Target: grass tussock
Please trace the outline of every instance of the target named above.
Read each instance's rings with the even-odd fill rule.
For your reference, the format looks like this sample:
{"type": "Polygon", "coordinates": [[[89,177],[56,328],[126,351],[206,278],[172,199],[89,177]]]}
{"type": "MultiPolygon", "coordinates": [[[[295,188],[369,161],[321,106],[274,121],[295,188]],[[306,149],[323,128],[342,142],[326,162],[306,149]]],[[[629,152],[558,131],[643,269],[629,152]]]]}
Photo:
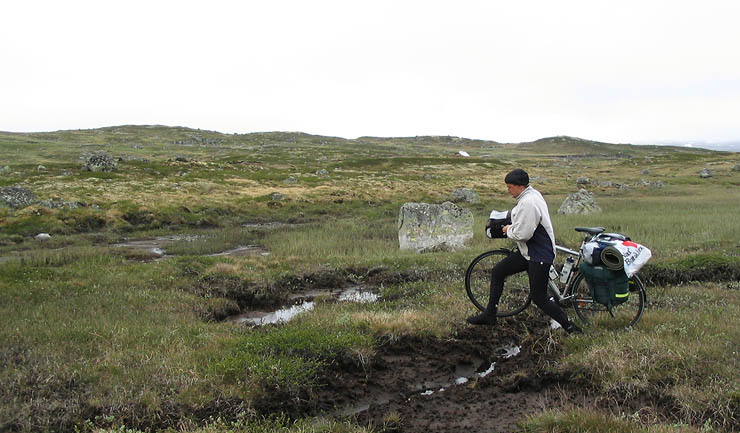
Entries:
{"type": "Polygon", "coordinates": [[[351,325],[340,325],[298,320],[274,329],[257,329],[234,342],[224,359],[214,365],[214,372],[228,382],[242,384],[247,387],[256,385],[283,392],[295,393],[302,389],[310,388],[315,385],[315,379],[319,370],[330,362],[334,356],[351,356],[351,352],[360,352],[372,345],[372,337],[359,328],[351,325]]]}
{"type": "Polygon", "coordinates": [[[590,433],[594,432],[605,433],[710,433],[716,430],[709,428],[697,428],[686,425],[676,424],[659,424],[645,425],[627,416],[619,417],[581,410],[573,410],[569,411],[547,411],[541,414],[532,416],[520,424],[521,433],[590,433]]]}
{"type": "Polygon", "coordinates": [[[701,425],[705,423],[719,429],[736,429],[740,427],[738,416],[740,383],[738,353],[740,349],[740,293],[719,286],[703,287],[694,285],[670,288],[655,298],[654,305],[665,305],[663,309],[649,309],[638,326],[629,332],[615,332],[595,331],[590,335],[566,341],[567,354],[561,368],[597,391],[601,398],[615,402],[635,401],[643,397],[670,402],[667,416],[701,425]]]}

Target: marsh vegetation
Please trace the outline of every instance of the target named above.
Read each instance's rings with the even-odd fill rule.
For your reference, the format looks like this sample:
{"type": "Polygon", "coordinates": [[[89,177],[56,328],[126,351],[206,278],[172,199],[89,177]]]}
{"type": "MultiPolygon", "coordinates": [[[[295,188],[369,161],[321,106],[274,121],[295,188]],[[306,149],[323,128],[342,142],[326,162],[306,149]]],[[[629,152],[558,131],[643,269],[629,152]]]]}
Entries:
{"type": "Polygon", "coordinates": [[[0,208],[0,431],[157,431],[206,432],[553,431],[692,432],[740,430],[740,243],[738,154],[670,147],[616,145],[562,137],[512,145],[451,137],[365,138],[350,140],[293,133],[231,135],[181,128],[124,126],[92,130],[29,134],[0,133],[0,187],[22,186],[42,200],[83,203],[77,207],[49,207],[38,203],[20,208],[0,208]],[[584,335],[566,338],[532,308],[492,330],[469,329],[463,319],[473,311],[463,291],[463,272],[474,255],[506,241],[486,239],[482,231],[489,211],[513,206],[501,179],[513,167],[526,167],[551,208],[558,243],[575,249],[581,240],[574,226],[606,226],[652,248],[653,258],[641,273],[648,286],[648,307],[638,327],[625,331],[590,328],[584,335]],[[481,203],[463,205],[475,214],[476,235],[466,250],[423,254],[398,250],[396,218],[403,202],[443,202],[460,186],[475,190],[481,203]],[[313,291],[312,308],[285,322],[252,328],[227,319],[241,313],[274,311],[313,291]],[[554,213],[566,196],[582,187],[577,178],[588,177],[602,214],[562,215],[554,213]],[[360,286],[378,295],[376,302],[342,302],[320,293],[360,286]],[[85,171],[81,158],[102,151],[118,160],[114,171],[85,171]],[[520,346],[520,355],[503,358],[501,348],[520,346]],[[466,369],[466,383],[454,384],[455,374],[466,369]],[[714,175],[703,180],[698,173],[708,166],[714,175]]]}

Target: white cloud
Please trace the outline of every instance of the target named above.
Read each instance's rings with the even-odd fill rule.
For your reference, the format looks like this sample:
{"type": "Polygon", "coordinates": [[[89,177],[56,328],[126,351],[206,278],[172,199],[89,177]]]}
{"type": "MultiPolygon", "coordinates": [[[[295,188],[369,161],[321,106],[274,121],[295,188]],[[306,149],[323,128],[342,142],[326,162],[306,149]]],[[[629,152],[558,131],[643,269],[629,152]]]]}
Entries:
{"type": "Polygon", "coordinates": [[[740,128],[735,119],[740,103],[740,58],[734,54],[740,31],[734,20],[740,13],[740,4],[733,1],[684,2],[670,1],[604,3],[589,1],[463,1],[459,2],[405,1],[348,2],[321,0],[312,2],[161,1],[149,2],[40,1],[14,2],[4,7],[5,25],[0,28],[2,67],[0,71],[0,129],[17,131],[83,128],[123,124],[169,124],[236,132],[295,130],[338,136],[447,134],[504,141],[521,141],[562,134],[616,142],[693,139],[738,139],[740,128]]]}

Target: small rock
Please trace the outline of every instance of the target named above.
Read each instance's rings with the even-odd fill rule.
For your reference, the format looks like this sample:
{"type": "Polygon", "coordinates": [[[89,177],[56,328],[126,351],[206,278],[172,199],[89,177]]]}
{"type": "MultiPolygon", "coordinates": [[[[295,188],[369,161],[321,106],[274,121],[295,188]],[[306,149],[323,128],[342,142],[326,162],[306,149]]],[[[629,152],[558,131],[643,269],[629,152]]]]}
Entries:
{"type": "Polygon", "coordinates": [[[283,181],[286,184],[294,184],[298,182],[298,180],[295,176],[291,176],[289,177],[283,181]]]}
{"type": "Polygon", "coordinates": [[[650,175],[650,173],[651,173],[649,169],[644,169],[640,171],[640,174],[643,175],[650,175]]]}
{"type": "Polygon", "coordinates": [[[271,201],[281,201],[284,199],[284,195],[278,192],[272,192],[270,196],[271,201]]]}
{"type": "Polygon", "coordinates": [[[705,178],[710,178],[713,176],[712,171],[706,168],[703,168],[699,174],[700,178],[707,179],[705,178]]]}
{"type": "Polygon", "coordinates": [[[329,175],[329,172],[325,169],[321,169],[316,172],[316,175],[320,177],[325,177],[329,175]]]}
{"type": "Polygon", "coordinates": [[[477,203],[480,201],[478,195],[472,189],[468,188],[460,188],[453,191],[451,195],[451,201],[457,203],[461,202],[470,203],[477,203]]]}
{"type": "Polygon", "coordinates": [[[37,167],[37,171],[47,171],[46,167],[44,165],[40,165],[37,167]]]}
{"type": "Polygon", "coordinates": [[[36,239],[40,241],[45,241],[50,239],[51,237],[52,236],[47,233],[40,233],[36,235],[35,238],[36,239]]]}
{"type": "Polygon", "coordinates": [[[590,183],[590,179],[587,177],[578,177],[576,181],[576,184],[583,185],[589,184],[590,183]]]}
{"type": "Polygon", "coordinates": [[[569,195],[559,208],[558,213],[563,214],[587,214],[597,212],[601,212],[601,209],[595,202],[592,194],[585,189],[581,189],[577,192],[569,195]]]}
{"type": "Polygon", "coordinates": [[[468,153],[465,151],[461,150],[457,153],[461,156],[466,157],[470,157],[469,153],[468,153]]]}

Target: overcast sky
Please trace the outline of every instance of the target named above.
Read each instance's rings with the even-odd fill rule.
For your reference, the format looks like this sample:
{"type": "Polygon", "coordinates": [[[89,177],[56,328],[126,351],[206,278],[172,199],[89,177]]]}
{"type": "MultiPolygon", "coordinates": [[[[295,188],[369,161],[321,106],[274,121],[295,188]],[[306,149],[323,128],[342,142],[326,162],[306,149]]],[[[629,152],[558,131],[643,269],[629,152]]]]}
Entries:
{"type": "Polygon", "coordinates": [[[528,141],[556,134],[613,142],[705,141],[740,140],[740,1],[618,1],[350,1],[156,1],[23,1],[4,2],[0,30],[0,130],[18,132],[92,128],[128,124],[156,124],[216,130],[222,132],[295,131],[351,138],[366,135],[383,136],[449,135],[509,142],[528,141]]]}

